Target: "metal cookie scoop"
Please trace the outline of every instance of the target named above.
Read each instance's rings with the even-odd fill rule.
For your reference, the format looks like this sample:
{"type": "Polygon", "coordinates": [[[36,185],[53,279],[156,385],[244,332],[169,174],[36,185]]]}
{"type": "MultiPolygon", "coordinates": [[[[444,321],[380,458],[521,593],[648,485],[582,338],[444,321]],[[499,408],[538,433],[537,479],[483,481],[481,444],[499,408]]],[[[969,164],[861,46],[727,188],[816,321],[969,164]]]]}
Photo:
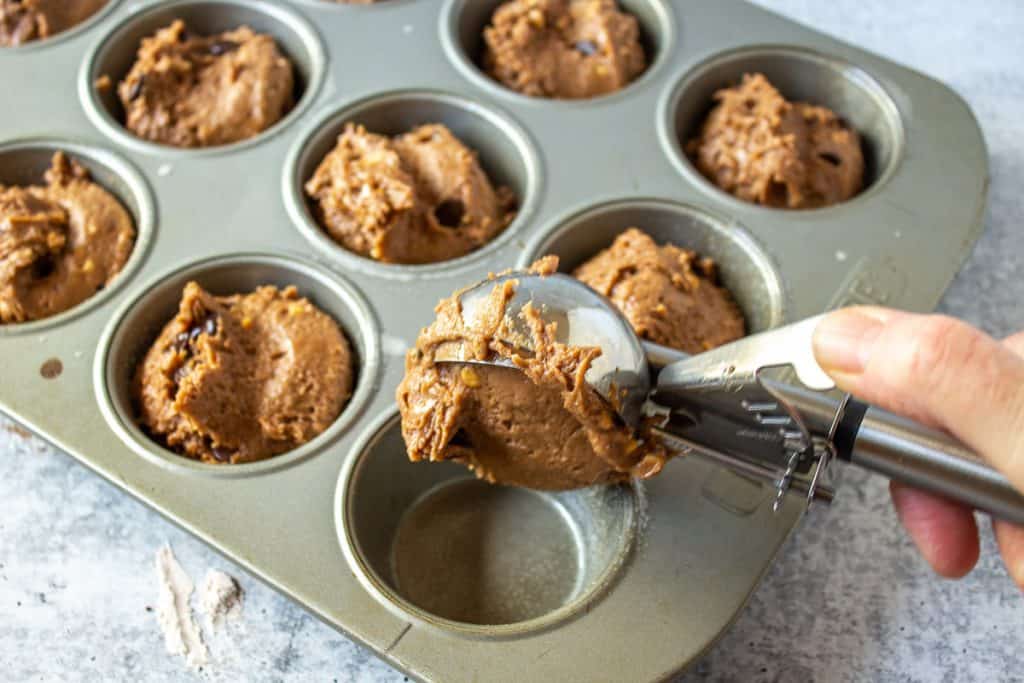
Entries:
{"type": "MultiPolygon", "coordinates": [[[[524,306],[531,305],[545,321],[557,323],[557,340],[568,345],[601,347],[603,353],[586,374],[587,383],[615,409],[626,424],[637,427],[647,405],[666,417],[655,433],[673,450],[705,456],[741,472],[770,482],[777,488],[777,505],[790,490],[803,493],[810,499],[829,501],[834,494],[825,482],[825,471],[836,458],[964,503],[1011,522],[1024,525],[1024,499],[1003,476],[966,447],[945,434],[844,396],[824,394],[836,386],[815,361],[810,340],[819,318],[813,318],[745,338],[696,356],[641,342],[629,324],[609,300],[565,274],[512,273],[474,285],[459,296],[464,318],[472,320],[498,283],[516,280],[515,294],[506,306],[504,319],[527,352],[530,336],[521,319],[524,306]],[[769,378],[771,369],[788,369],[803,387],[784,377],[769,378]],[[651,368],[657,372],[656,389],[652,392],[651,368]]],[[[467,360],[454,345],[440,349],[435,361],[510,365],[505,360],[467,360]]]]}
{"type": "MultiPolygon", "coordinates": [[[[494,287],[504,282],[515,281],[515,292],[505,309],[505,318],[515,337],[507,341],[528,351],[532,337],[522,314],[525,306],[531,305],[545,322],[556,322],[556,341],[571,346],[600,347],[602,352],[585,375],[588,385],[614,407],[626,425],[636,428],[643,414],[643,408],[651,389],[651,378],[645,351],[629,323],[607,299],[572,277],[558,273],[543,276],[529,273],[509,273],[484,281],[464,290],[458,297],[464,319],[470,324],[486,306],[494,287]]],[[[435,362],[454,362],[509,366],[510,362],[500,358],[484,361],[466,358],[460,344],[443,345],[435,355],[435,362]]]]}

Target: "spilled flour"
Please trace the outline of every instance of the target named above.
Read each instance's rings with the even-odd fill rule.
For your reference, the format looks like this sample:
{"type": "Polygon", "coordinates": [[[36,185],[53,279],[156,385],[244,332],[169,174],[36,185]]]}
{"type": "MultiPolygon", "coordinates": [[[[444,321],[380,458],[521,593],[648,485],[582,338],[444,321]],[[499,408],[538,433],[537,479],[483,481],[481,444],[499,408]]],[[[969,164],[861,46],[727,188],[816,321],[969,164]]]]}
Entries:
{"type": "Polygon", "coordinates": [[[189,666],[200,667],[206,663],[208,654],[192,612],[189,602],[194,590],[194,583],[177,561],[170,546],[163,546],[157,551],[156,563],[159,591],[157,613],[158,621],[164,636],[166,649],[170,653],[184,656],[189,666]]]}
{"type": "Polygon", "coordinates": [[[199,602],[201,611],[205,614],[207,630],[214,631],[219,629],[226,619],[237,619],[240,615],[243,596],[243,591],[235,579],[223,572],[210,569],[207,574],[201,587],[199,602]]]}
{"type": "Polygon", "coordinates": [[[210,569],[200,587],[197,601],[199,611],[205,615],[206,634],[199,629],[190,601],[195,591],[194,583],[178,562],[169,546],[163,546],[156,553],[156,564],[159,594],[157,612],[158,622],[163,633],[167,651],[171,654],[183,656],[190,667],[197,668],[207,665],[209,658],[208,644],[223,655],[231,653],[234,639],[231,634],[217,634],[226,621],[233,621],[240,616],[244,594],[238,582],[227,573],[210,569]]]}

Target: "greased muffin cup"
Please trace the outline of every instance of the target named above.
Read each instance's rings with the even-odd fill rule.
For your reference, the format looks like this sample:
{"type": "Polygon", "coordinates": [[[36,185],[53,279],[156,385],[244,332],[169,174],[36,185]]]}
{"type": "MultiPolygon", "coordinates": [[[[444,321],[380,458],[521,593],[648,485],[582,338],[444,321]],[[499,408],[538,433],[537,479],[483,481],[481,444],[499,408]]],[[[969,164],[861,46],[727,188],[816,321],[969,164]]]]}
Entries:
{"type": "Polygon", "coordinates": [[[155,231],[155,209],[149,185],[133,166],[116,154],[104,149],[55,138],[33,138],[0,143],[0,186],[28,186],[44,184],[43,179],[56,152],[64,152],[68,159],[84,168],[89,174],[91,181],[108,191],[129,213],[136,233],[131,253],[123,267],[108,285],[78,304],[53,316],[22,323],[0,324],[0,335],[30,334],[61,324],[87,312],[110,298],[131,278],[145,259],[155,231]]]}
{"type": "Polygon", "coordinates": [[[631,227],[714,259],[753,332],[852,302],[929,309],[936,303],[981,231],[989,172],[984,142],[970,109],[950,90],[924,76],[736,0],[620,0],[620,6],[638,17],[649,66],[636,80],[612,95],[568,102],[526,97],[502,87],[479,69],[480,31],[498,2],[385,0],[369,6],[317,1],[170,0],[166,2],[116,3],[73,31],[29,47],[0,51],[5,91],[19,106],[0,107],[0,182],[38,181],[53,151],[63,148],[131,211],[139,234],[130,262],[110,287],[65,314],[37,323],[0,327],[0,409],[213,546],[415,679],[437,681],[504,680],[663,680],[694,662],[730,626],[806,508],[795,495],[774,515],[770,488],[696,458],[676,457],[658,477],[629,486],[552,494],[485,486],[456,464],[408,462],[401,440],[393,396],[404,371],[404,356],[440,299],[485,276],[554,252],[569,271],[631,227]],[[290,453],[246,465],[204,465],[163,449],[138,428],[128,388],[138,359],[173,313],[189,278],[218,294],[250,291],[261,284],[292,285],[343,327],[357,361],[354,395],[327,431],[290,453]],[[302,187],[349,120],[390,136],[424,123],[443,123],[475,151],[493,181],[511,186],[520,201],[516,220],[492,241],[461,258],[422,266],[383,264],[350,253],[327,238],[312,214],[302,187]],[[246,25],[273,36],[300,76],[295,108],[272,128],[244,142],[206,149],[180,149],[143,142],[125,129],[114,90],[96,91],[95,79],[107,73],[116,84],[132,64],[140,39],[179,17],[202,33],[246,25]],[[864,140],[869,186],[848,202],[807,212],[758,207],[724,194],[697,173],[681,151],[711,107],[711,94],[750,71],[762,72],[788,97],[827,106],[859,130],[864,140]]]}
{"type": "Polygon", "coordinates": [[[538,234],[521,261],[521,267],[548,254],[559,257],[559,271],[570,273],[600,251],[609,247],[618,235],[634,227],[651,236],[658,245],[671,244],[714,260],[721,278],[721,283],[734,297],[742,312],[750,334],[780,325],[785,317],[785,294],[783,282],[769,255],[746,229],[721,217],[692,206],[666,201],[637,199],[609,202],[568,217],[549,231],[538,234]]]}
{"type": "Polygon", "coordinates": [[[174,0],[154,5],[141,7],[128,18],[113,27],[90,52],[80,69],[78,89],[84,107],[91,121],[117,142],[135,149],[164,154],[216,154],[235,147],[255,144],[279,132],[299,117],[315,97],[324,76],[325,55],[314,27],[301,15],[291,11],[283,4],[260,0],[243,2],[239,0],[174,0]],[[142,40],[180,19],[185,22],[186,30],[203,35],[211,35],[247,26],[257,33],[269,34],[274,40],[281,54],[292,63],[294,80],[293,105],[279,121],[252,137],[229,144],[194,148],[177,148],[149,141],[137,136],[124,125],[125,113],[116,88],[132,68],[142,40]],[[101,85],[101,79],[109,79],[109,83],[101,85]]]}
{"type": "Polygon", "coordinates": [[[721,89],[737,85],[745,74],[761,73],[787,100],[807,102],[830,109],[860,135],[865,169],[862,189],[851,199],[832,205],[837,207],[870,195],[890,179],[897,169],[904,151],[904,132],[898,107],[881,84],[862,69],[837,57],[785,46],[766,46],[740,49],[713,56],[684,75],[669,94],[662,124],[663,141],[676,167],[693,183],[712,193],[720,194],[723,201],[744,201],[732,197],[716,187],[698,171],[686,153],[687,142],[699,136],[700,129],[711,108],[713,95],[721,89]]]}
{"type": "Polygon", "coordinates": [[[405,458],[398,414],[384,414],[359,440],[339,479],[335,510],[341,544],[351,564],[359,569],[361,582],[396,613],[414,618],[423,625],[471,637],[494,638],[511,637],[551,627],[574,616],[600,597],[627,563],[644,512],[639,485],[614,486],[555,493],[492,485],[475,478],[463,467],[450,463],[421,466],[405,458]]]}
{"type": "Polygon", "coordinates": [[[233,477],[267,473],[289,466],[315,454],[333,440],[356,418],[368,399],[379,367],[379,337],[372,317],[362,296],[344,280],[308,262],[266,254],[244,254],[211,258],[176,269],[147,286],[140,296],[130,301],[115,314],[100,344],[97,357],[95,385],[98,399],[109,425],[134,452],[152,462],[179,472],[219,477],[233,477]],[[216,296],[250,293],[261,285],[274,285],[280,289],[295,285],[299,294],[339,324],[352,349],[353,391],[337,418],[321,433],[293,450],[267,459],[249,463],[214,465],[190,459],[169,450],[140,427],[132,388],[136,370],[161,329],[176,315],[184,286],[193,281],[216,296]]]}
{"type": "Polygon", "coordinates": [[[534,144],[520,126],[498,110],[478,102],[436,91],[399,91],[378,94],[326,114],[305,130],[289,153],[282,180],[284,200],[294,224],[316,250],[346,267],[403,280],[447,275],[483,261],[516,237],[528,223],[536,207],[542,174],[534,144]],[[413,265],[378,262],[349,250],[331,238],[318,220],[305,186],[327,154],[336,146],[337,139],[347,124],[363,126],[368,132],[393,137],[433,122],[445,125],[459,141],[475,153],[482,168],[494,187],[505,186],[515,195],[515,216],[508,226],[485,244],[465,255],[433,263],[413,265]]]}

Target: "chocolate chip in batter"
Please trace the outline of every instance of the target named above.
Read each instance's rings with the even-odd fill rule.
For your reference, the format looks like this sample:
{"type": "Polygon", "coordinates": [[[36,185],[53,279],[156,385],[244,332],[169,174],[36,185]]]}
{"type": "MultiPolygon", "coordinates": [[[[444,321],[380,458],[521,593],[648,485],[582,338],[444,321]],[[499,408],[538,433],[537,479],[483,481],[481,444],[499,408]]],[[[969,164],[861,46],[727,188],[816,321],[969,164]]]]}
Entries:
{"type": "Polygon", "coordinates": [[[190,350],[190,345],[195,342],[201,334],[205,333],[210,336],[216,335],[217,329],[217,316],[214,314],[209,314],[202,318],[195,320],[188,329],[177,334],[174,339],[173,346],[180,350],[190,350]]]}
{"type": "Polygon", "coordinates": [[[233,41],[227,40],[223,40],[211,44],[208,50],[211,55],[216,56],[220,56],[238,49],[239,44],[233,41]]]}
{"type": "Polygon", "coordinates": [[[47,278],[53,273],[56,267],[53,258],[47,255],[36,259],[32,264],[32,275],[33,279],[40,280],[47,278]]]}
{"type": "Polygon", "coordinates": [[[233,455],[233,453],[225,449],[215,446],[210,449],[212,454],[217,461],[222,462],[230,462],[233,455]]]}
{"type": "Polygon", "coordinates": [[[137,100],[142,93],[145,81],[145,76],[141,75],[132,85],[128,96],[131,101],[137,100]]]}
{"type": "Polygon", "coordinates": [[[434,215],[440,225],[449,228],[457,228],[461,226],[465,213],[465,205],[460,199],[447,199],[439,204],[434,211],[434,215]]]}
{"type": "Polygon", "coordinates": [[[819,158],[834,166],[839,166],[841,162],[840,158],[836,155],[831,153],[820,153],[819,158]]]}

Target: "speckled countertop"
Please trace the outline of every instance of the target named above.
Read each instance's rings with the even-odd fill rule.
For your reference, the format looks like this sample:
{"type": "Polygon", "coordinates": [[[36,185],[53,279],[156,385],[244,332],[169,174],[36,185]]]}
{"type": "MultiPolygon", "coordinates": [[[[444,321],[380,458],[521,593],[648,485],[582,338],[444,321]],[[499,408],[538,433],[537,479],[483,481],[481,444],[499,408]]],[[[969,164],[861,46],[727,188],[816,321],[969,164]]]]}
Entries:
{"type": "MultiPolygon", "coordinates": [[[[170,542],[186,570],[198,581],[208,568],[221,568],[238,577],[248,594],[237,643],[214,651],[215,666],[201,673],[202,679],[232,681],[402,681],[398,673],[155,514],[39,440],[26,436],[0,417],[0,678],[11,681],[48,680],[132,681],[193,679],[180,658],[166,654],[152,610],[157,598],[152,559],[159,545],[170,542]]],[[[931,574],[899,529],[882,480],[849,470],[835,505],[811,513],[732,630],[682,681],[1024,681],[1020,626],[1024,621],[1024,600],[1006,577],[986,527],[981,566],[963,582],[942,582],[931,574]]],[[[1024,68],[1024,4],[1015,0],[937,1],[898,4],[881,0],[760,0],[762,4],[945,81],[967,99],[981,122],[990,150],[992,166],[991,202],[986,231],[973,255],[940,307],[999,336],[1024,327],[1024,68]]],[[[936,187],[935,192],[956,192],[956,187],[936,187]]]]}

